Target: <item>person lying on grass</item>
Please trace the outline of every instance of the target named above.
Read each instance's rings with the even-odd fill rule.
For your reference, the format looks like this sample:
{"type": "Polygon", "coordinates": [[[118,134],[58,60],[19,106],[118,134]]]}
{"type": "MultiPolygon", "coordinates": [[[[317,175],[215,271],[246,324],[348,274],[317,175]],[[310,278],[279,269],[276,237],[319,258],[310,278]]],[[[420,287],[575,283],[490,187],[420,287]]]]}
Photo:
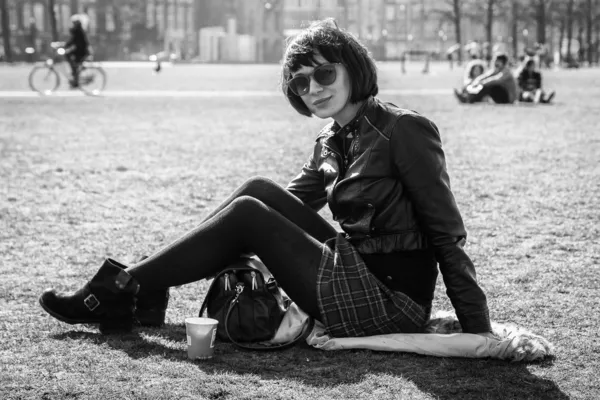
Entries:
{"type": "Polygon", "coordinates": [[[517,82],[508,64],[508,57],[504,54],[500,54],[495,57],[493,68],[480,75],[467,85],[460,91],[454,90],[456,98],[462,103],[475,103],[484,101],[490,97],[495,103],[502,104],[511,104],[515,102],[517,98],[517,82]]]}
{"type": "Polygon", "coordinates": [[[137,318],[143,324],[163,324],[168,288],[210,278],[239,259],[241,254],[253,253],[259,257],[293,301],[304,311],[323,323],[332,337],[352,337],[391,333],[422,333],[430,317],[439,266],[450,298],[464,332],[493,337],[486,298],[476,279],[475,267],[463,248],[467,234],[452,191],[439,131],[432,121],[416,112],[379,100],[376,66],[367,49],[352,35],[338,27],[333,20],[316,21],[296,36],[287,46],[282,63],[282,91],[290,105],[302,115],[332,120],[320,131],[300,173],[284,188],[264,177],[252,178],[236,189],[194,229],[135,265],[126,265],[112,259],[106,259],[94,277],[74,294],[60,294],[49,288],[39,298],[40,305],[53,317],[70,324],[99,323],[102,333],[130,330],[137,318]],[[339,232],[317,212],[327,204],[343,232],[339,232]]]}

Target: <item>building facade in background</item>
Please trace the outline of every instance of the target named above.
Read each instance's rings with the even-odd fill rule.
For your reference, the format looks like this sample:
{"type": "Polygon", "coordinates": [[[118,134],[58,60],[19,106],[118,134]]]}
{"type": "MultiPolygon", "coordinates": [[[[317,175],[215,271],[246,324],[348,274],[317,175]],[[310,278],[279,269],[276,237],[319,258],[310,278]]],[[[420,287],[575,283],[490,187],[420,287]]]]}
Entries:
{"type": "MultiPolygon", "coordinates": [[[[335,18],[340,26],[350,31],[365,43],[377,60],[397,60],[407,52],[421,52],[444,58],[445,50],[456,43],[453,22],[448,18],[449,2],[438,0],[53,0],[59,40],[68,38],[69,18],[74,13],[87,13],[90,22],[88,30],[96,58],[101,60],[120,59],[144,59],[148,55],[163,51],[177,54],[179,58],[203,62],[278,62],[281,58],[286,40],[314,20],[329,17],[335,18]]],[[[26,47],[34,47],[38,53],[47,52],[52,36],[49,7],[51,0],[5,0],[8,6],[14,53],[22,53],[26,47]]],[[[473,39],[482,43],[486,40],[483,20],[464,17],[462,25],[463,45],[473,39]]],[[[497,46],[509,49],[511,40],[508,22],[496,17],[493,36],[497,46]]]]}

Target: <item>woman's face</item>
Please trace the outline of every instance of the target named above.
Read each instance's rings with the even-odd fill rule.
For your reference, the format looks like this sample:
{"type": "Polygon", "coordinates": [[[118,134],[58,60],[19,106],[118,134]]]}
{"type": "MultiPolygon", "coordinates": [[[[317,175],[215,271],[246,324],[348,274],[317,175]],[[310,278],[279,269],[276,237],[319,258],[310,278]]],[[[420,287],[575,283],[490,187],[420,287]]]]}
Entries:
{"type": "Polygon", "coordinates": [[[336,79],[331,85],[323,86],[316,82],[312,75],[315,68],[321,65],[330,63],[325,58],[318,54],[314,58],[318,65],[310,67],[304,65],[297,71],[291,74],[292,76],[303,75],[310,76],[310,89],[306,94],[301,96],[301,98],[311,113],[320,118],[332,118],[342,125],[345,124],[344,111],[349,102],[351,91],[350,77],[345,67],[341,64],[335,64],[336,74],[336,79]]]}
{"type": "Polygon", "coordinates": [[[483,67],[482,67],[478,65],[476,66],[474,66],[471,73],[473,79],[477,77],[483,73],[483,67]]]}

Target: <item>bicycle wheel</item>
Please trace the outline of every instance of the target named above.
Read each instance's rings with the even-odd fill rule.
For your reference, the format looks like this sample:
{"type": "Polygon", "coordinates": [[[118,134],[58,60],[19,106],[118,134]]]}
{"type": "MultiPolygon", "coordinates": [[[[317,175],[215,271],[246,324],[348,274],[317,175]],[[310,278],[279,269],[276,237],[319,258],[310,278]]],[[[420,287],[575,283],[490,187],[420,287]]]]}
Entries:
{"type": "Polygon", "coordinates": [[[49,95],[53,93],[57,89],[60,84],[60,78],[58,72],[52,68],[45,66],[35,66],[31,71],[28,79],[30,88],[34,91],[44,95],[49,95]]]}
{"type": "Polygon", "coordinates": [[[83,66],[79,73],[79,87],[85,94],[90,95],[97,95],[101,93],[104,89],[106,84],[106,74],[102,68],[98,66],[88,66],[90,67],[83,66]]]}

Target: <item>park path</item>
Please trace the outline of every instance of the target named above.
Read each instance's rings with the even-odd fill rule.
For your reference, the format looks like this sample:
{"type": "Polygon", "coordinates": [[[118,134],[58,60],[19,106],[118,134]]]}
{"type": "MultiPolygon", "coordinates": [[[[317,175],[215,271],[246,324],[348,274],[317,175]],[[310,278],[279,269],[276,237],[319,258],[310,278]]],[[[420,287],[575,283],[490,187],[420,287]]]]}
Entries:
{"type": "MultiPolygon", "coordinates": [[[[240,97],[264,97],[281,96],[281,92],[277,91],[262,91],[258,90],[238,91],[233,91],[191,90],[187,91],[181,90],[176,91],[172,90],[128,90],[124,91],[110,90],[106,90],[99,96],[104,97],[170,97],[189,98],[240,97]]],[[[58,91],[51,95],[47,96],[43,96],[38,93],[31,91],[0,91],[0,98],[16,98],[39,97],[80,97],[86,95],[79,91],[68,91],[58,91]]],[[[405,89],[403,90],[381,90],[379,94],[388,95],[446,95],[452,92],[448,89],[405,89]]]]}

